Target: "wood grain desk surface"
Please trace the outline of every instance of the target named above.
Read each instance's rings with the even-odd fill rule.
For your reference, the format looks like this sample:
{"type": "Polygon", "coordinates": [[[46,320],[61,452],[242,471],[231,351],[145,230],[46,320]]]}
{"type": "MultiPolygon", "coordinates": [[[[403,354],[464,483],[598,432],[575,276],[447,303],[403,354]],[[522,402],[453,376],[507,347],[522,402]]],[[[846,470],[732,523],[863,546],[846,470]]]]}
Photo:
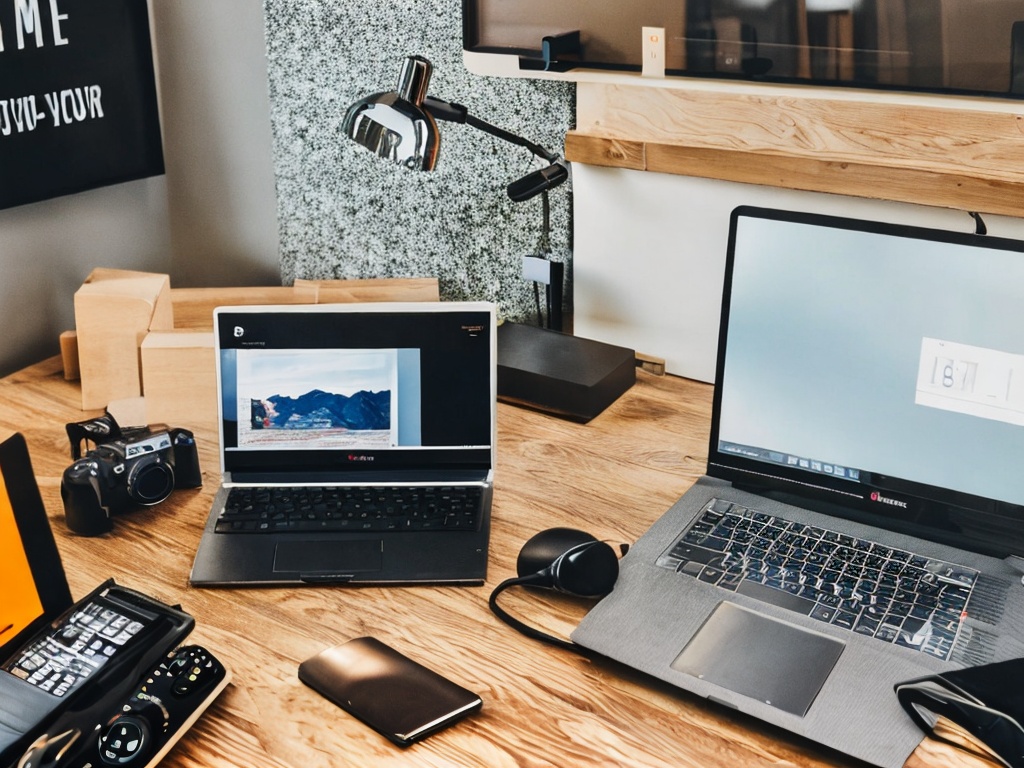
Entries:
{"type": "MultiPolygon", "coordinates": [[[[701,475],[705,466],[711,387],[679,378],[638,374],[638,383],[603,414],[584,426],[501,403],[498,418],[498,459],[488,580],[483,587],[193,589],[186,581],[219,475],[214,425],[176,423],[197,433],[205,485],[200,491],[178,491],[162,505],[118,517],[113,532],[97,539],[72,536],[66,529],[59,491],[61,474],[70,462],[64,424],[97,415],[81,411],[78,386],[64,380],[57,357],[0,379],[0,439],[17,430],[25,435],[74,597],[82,596],[107,577],[182,607],[197,619],[189,641],[206,646],[229,667],[234,681],[163,762],[168,766],[257,768],[331,766],[635,766],[699,768],[857,766],[855,761],[606,661],[593,661],[525,639],[491,615],[486,604],[491,589],[514,572],[521,543],[538,531],[555,525],[578,527],[610,541],[633,541],[701,475]],[[364,634],[374,636],[483,696],[483,712],[406,750],[398,749],[303,685],[297,678],[298,663],[330,646],[364,634]]],[[[526,596],[514,588],[503,595],[502,605],[525,621],[566,637],[590,604],[550,593],[526,596]]],[[[994,764],[930,740],[920,746],[906,766],[991,768],[994,764]]]]}

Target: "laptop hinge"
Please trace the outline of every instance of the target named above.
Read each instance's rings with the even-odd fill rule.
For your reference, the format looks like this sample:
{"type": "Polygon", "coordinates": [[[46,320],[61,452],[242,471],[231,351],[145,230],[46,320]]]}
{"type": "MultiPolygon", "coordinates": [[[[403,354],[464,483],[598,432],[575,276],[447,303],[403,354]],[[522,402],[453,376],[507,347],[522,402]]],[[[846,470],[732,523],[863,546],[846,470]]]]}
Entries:
{"type": "Polygon", "coordinates": [[[334,473],[306,473],[299,475],[292,473],[258,472],[237,472],[224,474],[224,485],[304,485],[308,486],[323,485],[445,485],[490,484],[493,480],[493,470],[439,470],[402,473],[390,473],[385,476],[374,473],[346,473],[342,475],[334,473]]]}

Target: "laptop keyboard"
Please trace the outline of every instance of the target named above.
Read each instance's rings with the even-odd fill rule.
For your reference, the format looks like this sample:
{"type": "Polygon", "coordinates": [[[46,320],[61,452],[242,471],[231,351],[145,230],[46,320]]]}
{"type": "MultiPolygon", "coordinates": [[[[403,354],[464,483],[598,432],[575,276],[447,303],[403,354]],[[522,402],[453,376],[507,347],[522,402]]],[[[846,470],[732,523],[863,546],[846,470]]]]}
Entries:
{"type": "Polygon", "coordinates": [[[441,487],[437,486],[362,487],[330,486],[326,487],[233,487],[215,526],[216,532],[354,531],[477,530],[480,526],[482,490],[479,486],[441,487]]]}
{"type": "Polygon", "coordinates": [[[36,640],[5,666],[6,671],[56,696],[63,697],[80,683],[94,674],[123,646],[145,628],[145,624],[135,618],[125,615],[106,602],[97,600],[79,607],[50,633],[36,640]]]}
{"type": "Polygon", "coordinates": [[[810,616],[818,621],[948,660],[966,612],[966,606],[979,575],[978,571],[815,526],[803,524],[714,498],[696,519],[657,560],[657,564],[708,583],[810,616]]]}

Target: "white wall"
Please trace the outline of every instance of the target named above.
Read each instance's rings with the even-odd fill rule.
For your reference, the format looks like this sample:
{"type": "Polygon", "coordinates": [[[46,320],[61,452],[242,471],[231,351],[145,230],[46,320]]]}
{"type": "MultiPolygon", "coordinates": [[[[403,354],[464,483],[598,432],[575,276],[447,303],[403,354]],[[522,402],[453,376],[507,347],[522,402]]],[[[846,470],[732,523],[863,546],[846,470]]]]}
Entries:
{"type": "MultiPolygon", "coordinates": [[[[666,359],[668,372],[710,382],[714,378],[722,283],[730,212],[740,204],[824,213],[967,232],[974,231],[974,221],[966,212],[712,180],[573,164],[574,204],[575,334],[614,343],[666,359]]],[[[1024,239],[1024,219],[983,215],[989,234],[1024,239]]],[[[980,312],[999,310],[979,307],[980,312]]]]}
{"type": "Polygon", "coordinates": [[[272,153],[263,0],[151,0],[162,107],[171,248],[170,278],[175,286],[280,285],[277,214],[272,153]]]}
{"type": "Polygon", "coordinates": [[[93,268],[102,266],[170,273],[174,286],[266,284],[280,283],[273,170],[271,156],[262,6],[261,0],[154,0],[152,14],[164,134],[166,175],[0,211],[0,375],[58,351],[59,332],[73,327],[73,293],[93,268]]]}

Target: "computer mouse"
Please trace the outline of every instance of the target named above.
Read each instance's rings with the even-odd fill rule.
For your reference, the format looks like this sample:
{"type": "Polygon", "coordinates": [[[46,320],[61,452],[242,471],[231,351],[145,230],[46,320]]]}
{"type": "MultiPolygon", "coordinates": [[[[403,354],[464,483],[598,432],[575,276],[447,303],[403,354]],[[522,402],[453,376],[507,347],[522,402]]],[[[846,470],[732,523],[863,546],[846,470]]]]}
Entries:
{"type": "Polygon", "coordinates": [[[517,560],[517,571],[520,577],[532,577],[526,585],[547,588],[582,597],[601,597],[611,592],[618,575],[618,557],[610,545],[585,532],[569,528],[552,528],[538,533],[528,540],[522,548],[517,560]]]}

